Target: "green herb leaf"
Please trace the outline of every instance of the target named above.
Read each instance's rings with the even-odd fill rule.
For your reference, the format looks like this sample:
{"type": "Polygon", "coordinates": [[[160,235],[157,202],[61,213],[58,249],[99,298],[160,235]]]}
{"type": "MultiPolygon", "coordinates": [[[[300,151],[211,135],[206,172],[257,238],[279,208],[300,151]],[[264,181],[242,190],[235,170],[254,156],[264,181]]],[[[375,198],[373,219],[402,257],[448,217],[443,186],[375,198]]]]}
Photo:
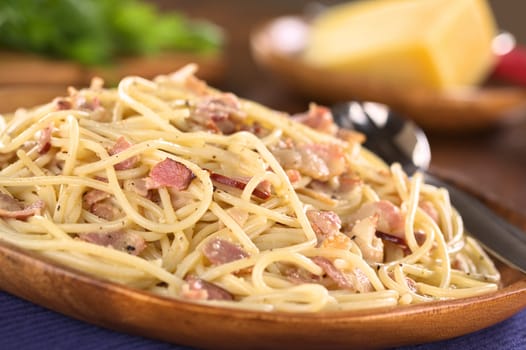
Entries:
{"type": "Polygon", "coordinates": [[[165,50],[201,53],[218,52],[223,42],[223,34],[220,28],[206,21],[190,20],[178,12],[161,13],[153,5],[137,0],[2,0],[0,4],[0,46],[16,50],[29,51],[49,56],[74,60],[87,65],[97,65],[110,63],[117,57],[127,55],[146,55],[158,53],[165,50]]]}

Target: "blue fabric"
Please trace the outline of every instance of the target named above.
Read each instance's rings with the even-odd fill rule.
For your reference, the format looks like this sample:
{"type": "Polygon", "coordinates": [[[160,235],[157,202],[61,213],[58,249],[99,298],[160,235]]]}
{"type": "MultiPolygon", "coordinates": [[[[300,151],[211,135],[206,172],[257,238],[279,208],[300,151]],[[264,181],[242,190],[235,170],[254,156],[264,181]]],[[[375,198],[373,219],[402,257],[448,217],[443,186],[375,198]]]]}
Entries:
{"type": "MultiPolygon", "coordinates": [[[[103,350],[107,349],[117,350],[121,349],[132,350],[146,349],[161,350],[173,349],[178,350],[188,350],[192,348],[169,344],[162,342],[115,332],[75,320],[12,296],[0,291],[0,349],[4,350],[47,349],[103,350]]],[[[442,349],[483,350],[506,349],[513,350],[526,349],[526,309],[516,315],[492,327],[458,338],[435,343],[398,348],[398,350],[429,350],[442,349]]]]}

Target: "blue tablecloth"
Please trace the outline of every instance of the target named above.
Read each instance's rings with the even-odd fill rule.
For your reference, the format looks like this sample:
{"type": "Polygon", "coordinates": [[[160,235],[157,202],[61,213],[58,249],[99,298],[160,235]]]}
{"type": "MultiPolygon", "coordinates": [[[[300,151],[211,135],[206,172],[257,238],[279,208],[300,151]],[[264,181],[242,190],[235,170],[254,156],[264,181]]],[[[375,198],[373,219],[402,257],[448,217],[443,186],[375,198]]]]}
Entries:
{"type": "MultiPolygon", "coordinates": [[[[101,350],[108,349],[116,350],[161,349],[189,350],[190,348],[115,332],[75,320],[12,296],[0,291],[0,349],[4,350],[47,349],[101,350]]],[[[400,348],[405,350],[452,349],[461,349],[486,350],[502,349],[511,350],[526,349],[526,309],[515,316],[489,328],[462,337],[440,342],[400,348]]]]}

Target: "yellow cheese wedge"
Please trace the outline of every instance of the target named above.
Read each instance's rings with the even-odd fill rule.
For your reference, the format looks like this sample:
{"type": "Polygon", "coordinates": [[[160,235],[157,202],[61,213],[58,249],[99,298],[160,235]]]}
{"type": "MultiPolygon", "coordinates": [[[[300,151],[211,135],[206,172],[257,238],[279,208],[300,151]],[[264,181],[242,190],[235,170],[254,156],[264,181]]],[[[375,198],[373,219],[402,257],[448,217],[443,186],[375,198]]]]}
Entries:
{"type": "Polygon", "coordinates": [[[494,61],[490,45],[496,33],[496,26],[490,7],[485,0],[363,0],[332,7],[322,14],[313,22],[304,58],[310,64],[325,68],[350,72],[358,79],[362,78],[391,84],[398,87],[418,87],[440,90],[477,84],[486,76],[494,61]]]}

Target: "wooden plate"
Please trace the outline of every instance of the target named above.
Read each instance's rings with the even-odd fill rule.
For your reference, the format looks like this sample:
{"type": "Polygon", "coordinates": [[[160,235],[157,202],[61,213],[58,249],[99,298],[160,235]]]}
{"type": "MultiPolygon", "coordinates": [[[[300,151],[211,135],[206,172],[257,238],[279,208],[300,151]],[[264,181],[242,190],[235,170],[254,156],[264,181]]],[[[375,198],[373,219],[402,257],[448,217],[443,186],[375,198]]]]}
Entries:
{"type": "MultiPolygon", "coordinates": [[[[247,311],[205,306],[154,295],[95,278],[0,241],[0,289],[69,316],[110,329],[204,349],[321,349],[382,348],[437,341],[467,334],[495,324],[526,308],[526,275],[502,264],[497,264],[502,276],[502,286],[498,291],[477,297],[371,310],[346,312],[296,313],[247,311]]],[[[526,227],[526,219],[508,211],[502,206],[492,204],[492,208],[522,227],[526,227]]]]}
{"type": "Polygon", "coordinates": [[[0,53],[0,113],[11,112],[20,107],[29,107],[51,101],[54,97],[67,95],[66,90],[68,86],[83,87],[88,86],[94,75],[103,78],[108,86],[115,85],[123,76],[136,75],[150,79],[160,74],[166,74],[174,71],[189,63],[195,63],[200,67],[197,76],[209,82],[214,83],[220,80],[224,72],[224,59],[222,54],[210,55],[201,55],[178,53],[165,53],[160,55],[148,57],[130,57],[120,59],[115,65],[106,67],[85,67],[72,62],[48,59],[38,56],[4,51],[0,53]]]}
{"type": "Polygon", "coordinates": [[[288,16],[275,19],[259,27],[251,36],[251,45],[253,54],[257,62],[292,87],[316,101],[330,104],[353,99],[376,101],[387,104],[399,112],[408,116],[426,129],[444,131],[459,131],[483,129],[493,126],[503,121],[526,116],[526,89],[512,86],[500,86],[475,88],[467,90],[441,93],[423,90],[395,89],[389,86],[357,78],[349,73],[332,71],[312,66],[301,59],[301,52],[307,40],[308,24],[303,18],[295,16],[288,16]]]}

